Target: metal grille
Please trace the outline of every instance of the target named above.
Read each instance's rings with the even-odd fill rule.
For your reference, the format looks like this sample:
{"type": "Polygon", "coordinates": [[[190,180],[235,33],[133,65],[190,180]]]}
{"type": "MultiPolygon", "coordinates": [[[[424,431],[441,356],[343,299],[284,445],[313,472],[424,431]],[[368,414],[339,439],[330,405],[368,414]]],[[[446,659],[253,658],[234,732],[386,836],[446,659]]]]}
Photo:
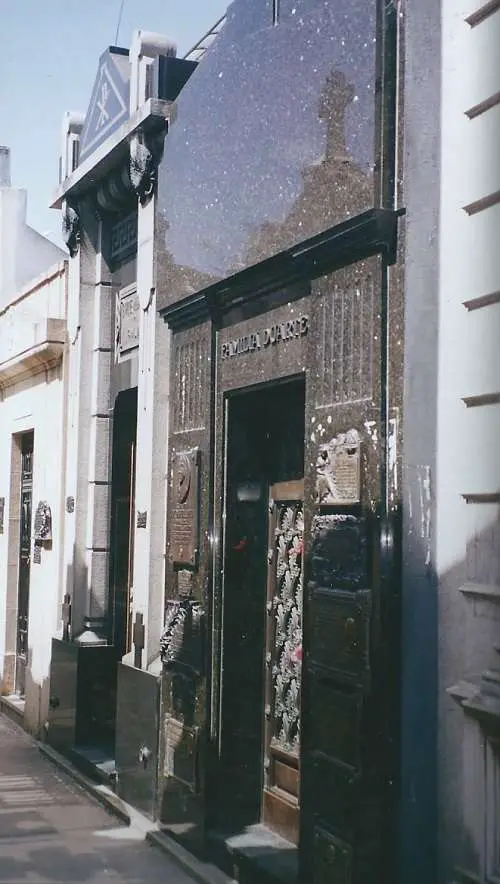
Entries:
{"type": "Polygon", "coordinates": [[[300,705],[302,654],[303,546],[303,503],[281,505],[278,512],[276,532],[275,581],[276,593],[272,601],[275,619],[272,669],[273,691],[273,726],[272,745],[287,752],[298,753],[300,742],[300,705]]]}

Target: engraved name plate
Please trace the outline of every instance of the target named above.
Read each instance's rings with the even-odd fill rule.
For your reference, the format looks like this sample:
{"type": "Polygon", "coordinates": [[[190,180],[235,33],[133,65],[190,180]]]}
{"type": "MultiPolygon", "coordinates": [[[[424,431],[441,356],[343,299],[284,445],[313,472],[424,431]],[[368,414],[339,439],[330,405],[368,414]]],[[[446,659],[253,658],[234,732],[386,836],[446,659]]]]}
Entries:
{"type": "Polygon", "coordinates": [[[126,288],[116,295],[115,320],[115,359],[118,359],[139,347],[139,323],[140,309],[139,298],[135,286],[126,288]]]}
{"type": "Polygon", "coordinates": [[[170,547],[169,558],[172,563],[195,566],[198,548],[198,447],[187,451],[175,453],[172,474],[172,492],[173,508],[170,520],[170,547]]]}

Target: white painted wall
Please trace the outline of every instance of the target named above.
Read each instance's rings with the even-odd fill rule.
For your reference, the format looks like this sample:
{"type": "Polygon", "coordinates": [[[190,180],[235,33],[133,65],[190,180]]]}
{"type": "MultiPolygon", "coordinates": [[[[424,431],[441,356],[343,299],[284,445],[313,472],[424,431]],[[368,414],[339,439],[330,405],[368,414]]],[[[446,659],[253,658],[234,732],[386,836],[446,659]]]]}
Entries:
{"type": "MultiPolygon", "coordinates": [[[[4,533],[0,535],[0,684],[4,675],[6,628],[6,603],[10,553],[10,578],[12,582],[12,566],[18,564],[12,554],[12,539],[17,547],[17,538],[10,538],[9,526],[12,444],[12,435],[34,429],[33,490],[33,517],[39,500],[46,500],[51,507],[53,536],[52,548],[42,547],[40,564],[31,563],[29,619],[28,627],[30,667],[26,674],[25,724],[36,733],[47,715],[51,639],[58,629],[60,619],[59,574],[62,545],[63,457],[64,445],[65,397],[63,360],[45,369],[42,362],[7,382],[1,369],[7,361],[23,366],[23,359],[34,339],[34,330],[47,319],[65,320],[67,264],[59,263],[10,299],[11,303],[0,312],[0,495],[5,497],[4,533]]],[[[19,529],[17,523],[12,529],[16,535],[19,529]]]]}
{"type": "Polygon", "coordinates": [[[48,239],[37,232],[26,223],[27,194],[25,190],[10,186],[9,157],[8,153],[2,153],[4,185],[0,184],[0,308],[4,307],[27,282],[45,271],[51,265],[65,257],[64,253],[48,239]]]}

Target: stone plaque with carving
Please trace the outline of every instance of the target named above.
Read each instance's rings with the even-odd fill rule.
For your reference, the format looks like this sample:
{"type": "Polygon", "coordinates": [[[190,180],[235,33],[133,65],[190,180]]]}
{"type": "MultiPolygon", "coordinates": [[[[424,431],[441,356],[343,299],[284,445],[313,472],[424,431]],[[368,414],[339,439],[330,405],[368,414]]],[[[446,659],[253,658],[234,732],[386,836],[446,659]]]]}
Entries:
{"type": "Polygon", "coordinates": [[[116,300],[115,319],[116,326],[115,331],[115,359],[119,359],[135,349],[139,346],[139,321],[140,309],[139,298],[135,286],[130,289],[126,289],[117,294],[116,300]]]}
{"type": "Polygon", "coordinates": [[[317,475],[316,482],[317,502],[324,505],[355,504],[360,502],[361,492],[361,465],[360,460],[361,438],[357,430],[351,429],[345,433],[342,433],[320,446],[316,464],[317,475]]]}
{"type": "Polygon", "coordinates": [[[198,550],[198,447],[186,451],[175,453],[174,457],[172,475],[172,495],[173,507],[170,519],[170,550],[169,554],[170,562],[195,566],[198,550]]]}
{"type": "Polygon", "coordinates": [[[34,522],[34,537],[36,541],[44,542],[52,540],[52,520],[50,507],[46,501],[40,501],[36,510],[34,522]]]}

